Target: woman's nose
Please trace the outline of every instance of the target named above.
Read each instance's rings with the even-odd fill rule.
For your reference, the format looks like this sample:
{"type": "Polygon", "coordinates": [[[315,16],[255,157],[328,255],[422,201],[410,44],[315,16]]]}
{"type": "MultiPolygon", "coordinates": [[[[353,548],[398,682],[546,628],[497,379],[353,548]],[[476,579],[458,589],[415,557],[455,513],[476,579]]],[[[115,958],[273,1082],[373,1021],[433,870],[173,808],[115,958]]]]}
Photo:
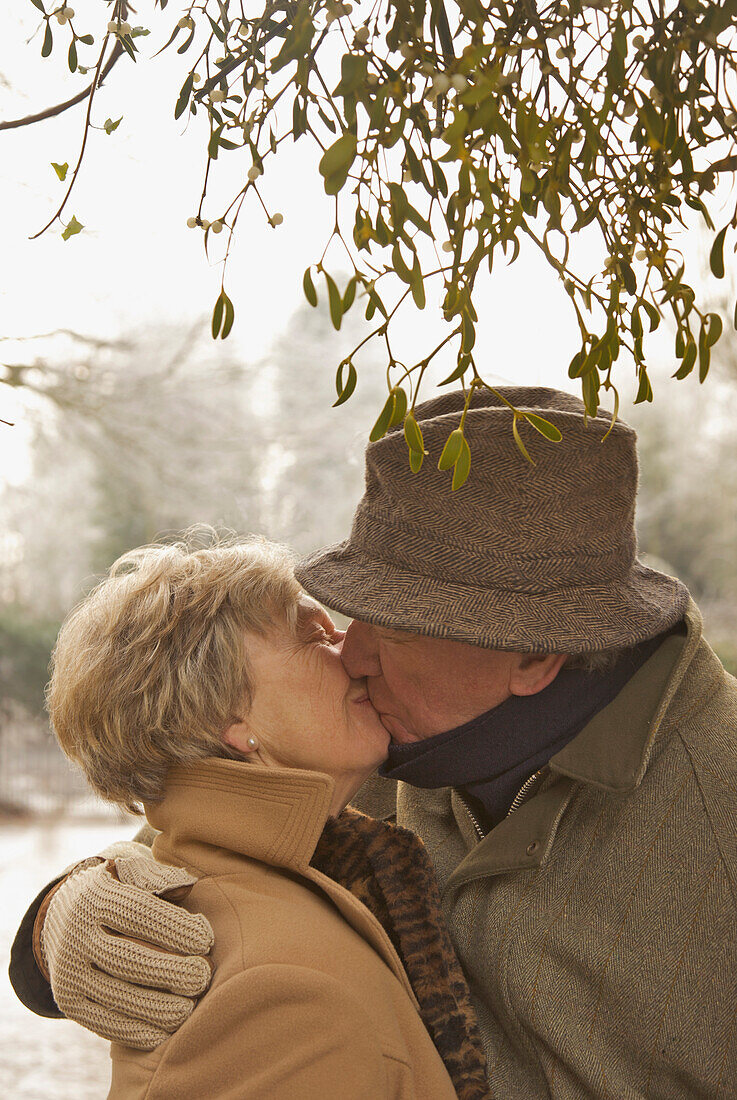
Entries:
{"type": "Polygon", "coordinates": [[[341,659],[348,675],[353,679],[381,675],[381,669],[377,641],[372,627],[368,624],[353,620],[349,625],[343,638],[341,650],[341,659]]]}

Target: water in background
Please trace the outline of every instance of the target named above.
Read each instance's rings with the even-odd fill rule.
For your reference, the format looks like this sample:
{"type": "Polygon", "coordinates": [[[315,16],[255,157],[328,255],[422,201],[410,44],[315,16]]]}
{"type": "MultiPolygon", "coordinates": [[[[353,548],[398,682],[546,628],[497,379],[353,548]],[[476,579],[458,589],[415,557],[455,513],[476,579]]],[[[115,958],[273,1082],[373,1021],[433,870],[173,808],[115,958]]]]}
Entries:
{"type": "Polygon", "coordinates": [[[37,1017],[22,1006],[13,993],[7,974],[10,947],[18,925],[30,902],[46,883],[72,862],[98,851],[114,840],[132,838],[136,827],[115,819],[93,820],[45,819],[0,824],[0,956],[2,963],[0,978],[0,1096],[20,1100],[101,1100],[107,1096],[110,1079],[109,1043],[70,1022],[37,1017]]]}

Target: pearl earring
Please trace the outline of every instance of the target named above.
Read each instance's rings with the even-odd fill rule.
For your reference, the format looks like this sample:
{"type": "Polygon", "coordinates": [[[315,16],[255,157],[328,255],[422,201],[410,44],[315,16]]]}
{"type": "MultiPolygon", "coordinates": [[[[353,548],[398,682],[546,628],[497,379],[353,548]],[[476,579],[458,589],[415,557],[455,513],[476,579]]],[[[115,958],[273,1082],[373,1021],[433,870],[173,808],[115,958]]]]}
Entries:
{"type": "Polygon", "coordinates": [[[259,745],[257,738],[253,736],[249,736],[246,743],[249,749],[254,750],[258,749],[259,745]]]}

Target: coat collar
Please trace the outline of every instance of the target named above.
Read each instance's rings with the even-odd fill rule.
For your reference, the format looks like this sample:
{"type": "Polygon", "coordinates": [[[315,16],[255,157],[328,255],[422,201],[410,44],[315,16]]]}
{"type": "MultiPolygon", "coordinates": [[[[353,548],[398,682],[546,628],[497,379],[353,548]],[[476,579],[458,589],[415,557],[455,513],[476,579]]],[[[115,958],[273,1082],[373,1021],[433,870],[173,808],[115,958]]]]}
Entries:
{"type": "MultiPolygon", "coordinates": [[[[549,761],[549,774],[537,793],[507,817],[482,840],[474,845],[450,876],[446,885],[446,892],[479,878],[519,870],[531,870],[542,865],[551,851],[559,823],[578,782],[590,784],[611,792],[624,792],[638,786],[646,772],[656,735],[670,707],[669,720],[678,721],[678,707],[673,699],[699,647],[706,648],[702,640],[702,618],[692,600],[687,609],[682,630],[669,636],[608,706],[598,713],[574,739],[549,761]]],[[[456,792],[450,792],[451,804],[457,819],[463,812],[456,792]]]]}
{"type": "Polygon", "coordinates": [[[233,760],[209,758],[191,765],[173,767],[169,773],[163,800],[145,805],[146,815],[151,825],[164,835],[156,841],[155,853],[166,859],[174,857],[205,873],[224,873],[242,867],[243,857],[302,872],[307,868],[328,817],[334,782],[327,774],[294,769],[274,768],[233,760]]]}
{"type": "Polygon", "coordinates": [[[244,871],[251,860],[292,871],[320,887],[352,927],[379,953],[401,984],[419,1012],[419,1007],[404,967],[385,929],[367,907],[346,889],[309,864],[328,818],[335,781],[326,774],[287,768],[268,768],[246,762],[209,758],[188,766],[178,766],[170,770],[163,800],[145,806],[149,823],[160,831],[153,844],[154,858],[190,868],[200,876],[236,874],[244,871]]]}
{"type": "Polygon", "coordinates": [[[682,628],[668,636],[656,651],[632,677],[611,703],[596,714],[578,735],[549,761],[550,770],[613,792],[630,790],[639,785],[646,770],[653,744],[664,716],[701,640],[703,624],[699,610],[691,600],[684,617],[682,628]]]}

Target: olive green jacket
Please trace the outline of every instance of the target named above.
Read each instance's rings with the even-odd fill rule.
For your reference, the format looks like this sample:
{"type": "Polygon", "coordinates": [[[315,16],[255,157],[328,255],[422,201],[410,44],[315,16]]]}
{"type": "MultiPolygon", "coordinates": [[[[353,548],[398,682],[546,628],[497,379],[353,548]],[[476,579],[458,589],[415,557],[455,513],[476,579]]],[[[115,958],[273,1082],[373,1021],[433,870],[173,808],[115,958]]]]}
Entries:
{"type": "Polygon", "coordinates": [[[493,1092],[504,1100],[603,1098],[623,1100],[737,1097],[737,685],[702,638],[701,615],[692,603],[683,633],[671,635],[617,696],[525,786],[508,817],[482,839],[461,794],[453,789],[423,790],[379,780],[363,790],[359,807],[385,817],[395,808],[397,821],[422,836],[440,877],[446,918],[470,983],[483,1035],[493,1092]]]}

